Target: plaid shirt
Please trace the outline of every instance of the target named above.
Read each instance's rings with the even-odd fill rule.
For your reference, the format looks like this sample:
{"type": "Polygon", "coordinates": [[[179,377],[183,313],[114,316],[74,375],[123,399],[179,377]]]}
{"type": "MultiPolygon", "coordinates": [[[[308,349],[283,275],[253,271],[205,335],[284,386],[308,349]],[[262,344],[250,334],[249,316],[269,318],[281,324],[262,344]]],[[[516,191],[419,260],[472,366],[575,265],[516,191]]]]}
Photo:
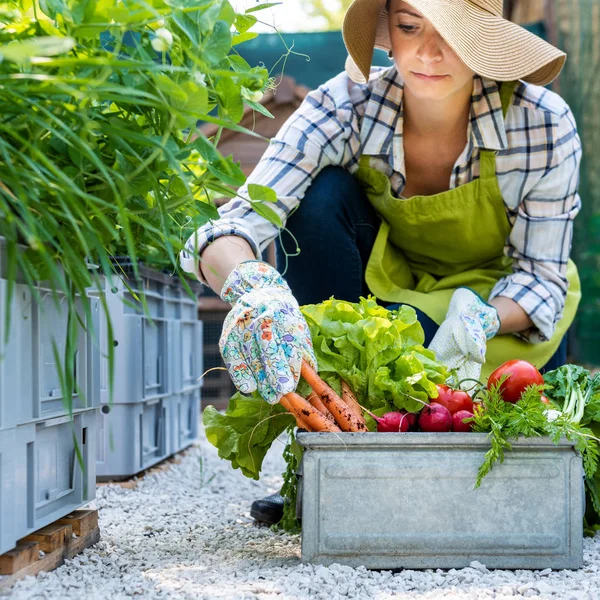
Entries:
{"type": "MultiPolygon", "coordinates": [[[[471,113],[466,146],[456,162],[451,176],[450,189],[463,185],[479,177],[481,148],[496,151],[497,176],[511,230],[504,251],[513,261],[513,273],[497,282],[489,298],[504,296],[517,302],[531,318],[535,327],[519,336],[533,343],[549,339],[563,312],[567,288],[566,269],[572,243],[573,221],[580,209],[578,189],[581,146],[573,115],[562,97],[544,88],[519,81],[504,121],[498,83],[475,75],[471,103],[471,113]]],[[[327,165],[339,165],[355,173],[361,155],[369,156],[370,165],[389,176],[394,194],[400,198],[405,184],[405,170],[403,146],[403,83],[395,68],[374,69],[368,84],[353,84],[344,72],[309,94],[301,106],[288,120],[271,143],[247,182],[273,187],[279,199],[272,206],[284,223],[292,211],[298,206],[313,178],[327,165]]],[[[202,227],[189,240],[180,258],[183,270],[194,273],[203,281],[196,259],[208,244],[223,235],[239,235],[249,242],[258,258],[279,232],[278,228],[252,210],[247,202],[237,197],[219,209],[221,218],[202,227]]],[[[245,185],[238,193],[248,197],[245,185]]]]}

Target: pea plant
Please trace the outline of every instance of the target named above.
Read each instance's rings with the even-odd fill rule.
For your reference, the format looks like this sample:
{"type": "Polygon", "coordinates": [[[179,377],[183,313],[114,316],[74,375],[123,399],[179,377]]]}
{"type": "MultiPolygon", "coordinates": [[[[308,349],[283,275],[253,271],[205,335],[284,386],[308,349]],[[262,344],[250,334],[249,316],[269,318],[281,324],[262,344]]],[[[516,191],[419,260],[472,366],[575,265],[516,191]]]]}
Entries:
{"type": "MultiPolygon", "coordinates": [[[[223,157],[217,148],[221,128],[232,128],[250,135],[257,135],[239,125],[246,106],[270,116],[258,99],[273,84],[265,67],[249,65],[236,51],[236,46],[255,37],[256,12],[273,4],[259,4],[239,14],[228,0],[24,0],[0,3],[0,237],[3,245],[0,276],[7,281],[8,308],[16,283],[28,284],[35,294],[41,281],[69,306],[69,336],[64,352],[55,349],[65,401],[71,409],[72,393],[78,389],[73,374],[79,324],[90,323],[90,290],[97,290],[108,318],[108,308],[102,295],[106,280],[115,276],[114,256],[128,255],[135,272],[139,260],[182,275],[176,256],[190,233],[200,225],[219,217],[213,201],[215,195],[233,197],[246,179],[239,165],[230,157],[223,157]],[[200,122],[216,123],[220,128],[215,139],[207,139],[197,129],[200,122]]],[[[268,218],[272,218],[267,205],[276,198],[272,190],[258,186],[249,200],[268,218]]],[[[112,383],[113,350],[108,342],[109,379],[112,383]]],[[[3,331],[8,337],[11,311],[6,309],[3,331]]],[[[108,339],[113,339],[109,318],[108,339]]]]}

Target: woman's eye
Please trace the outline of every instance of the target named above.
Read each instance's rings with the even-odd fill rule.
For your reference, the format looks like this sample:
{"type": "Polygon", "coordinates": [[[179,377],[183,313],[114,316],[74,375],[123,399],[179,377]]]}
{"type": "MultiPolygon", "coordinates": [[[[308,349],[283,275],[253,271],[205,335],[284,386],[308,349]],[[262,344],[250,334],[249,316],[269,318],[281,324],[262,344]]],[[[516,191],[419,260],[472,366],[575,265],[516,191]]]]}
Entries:
{"type": "Polygon", "coordinates": [[[413,33],[416,29],[416,27],[412,25],[404,25],[400,24],[396,26],[399,27],[397,28],[406,33],[413,33]]]}

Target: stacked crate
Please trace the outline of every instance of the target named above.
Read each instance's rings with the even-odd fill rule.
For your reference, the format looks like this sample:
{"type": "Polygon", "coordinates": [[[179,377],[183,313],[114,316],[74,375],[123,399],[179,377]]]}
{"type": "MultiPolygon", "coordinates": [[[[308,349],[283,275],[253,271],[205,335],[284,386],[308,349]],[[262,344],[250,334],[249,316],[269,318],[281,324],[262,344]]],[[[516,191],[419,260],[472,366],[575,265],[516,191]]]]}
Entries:
{"type": "Polygon", "coordinates": [[[95,498],[95,460],[96,420],[99,403],[99,379],[100,359],[91,331],[98,331],[99,303],[93,298],[91,322],[86,318],[80,302],[77,308],[79,316],[87,327],[79,332],[75,364],[76,387],[73,397],[73,415],[70,416],[62,395],[58,368],[54,359],[53,343],[58,351],[59,361],[63,356],[67,333],[68,313],[64,297],[56,297],[41,285],[35,295],[26,284],[16,281],[9,304],[3,240],[0,239],[0,554],[15,547],[18,540],[75,510],[95,498]],[[7,337],[5,318],[8,309],[11,322],[7,337]],[[83,464],[81,468],[78,451],[83,464]]]}
{"type": "Polygon", "coordinates": [[[154,465],[174,453],[190,445],[198,436],[202,366],[202,323],[198,320],[196,304],[175,278],[143,266],[139,266],[139,279],[135,279],[130,265],[120,263],[119,274],[106,284],[105,295],[113,328],[114,374],[112,400],[109,395],[108,350],[108,336],[105,318],[100,328],[100,347],[102,356],[101,389],[101,410],[98,423],[97,458],[97,477],[102,480],[126,479],[154,465]],[[142,306],[141,297],[146,300],[147,310],[142,306]]]}
{"type": "Polygon", "coordinates": [[[236,389],[228,372],[225,367],[219,348],[219,343],[225,318],[231,307],[228,303],[224,302],[208,287],[202,286],[199,302],[199,311],[203,324],[204,360],[204,367],[207,372],[204,378],[203,397],[203,406],[213,405],[217,410],[226,410],[229,404],[230,398],[236,393],[236,389]]]}

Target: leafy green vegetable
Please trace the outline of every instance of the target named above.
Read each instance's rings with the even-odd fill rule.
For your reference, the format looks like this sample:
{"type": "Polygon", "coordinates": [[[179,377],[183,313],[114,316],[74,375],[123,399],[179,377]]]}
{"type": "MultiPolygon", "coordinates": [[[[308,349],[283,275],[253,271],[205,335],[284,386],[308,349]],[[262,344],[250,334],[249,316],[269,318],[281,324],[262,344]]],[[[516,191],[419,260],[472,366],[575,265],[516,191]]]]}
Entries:
{"type": "Polygon", "coordinates": [[[332,299],[319,304],[302,307],[302,311],[309,325],[319,369],[319,375],[338,392],[340,388],[339,378],[346,380],[354,391],[360,404],[371,410],[380,408],[418,412],[429,399],[437,396],[436,383],[445,383],[448,373],[445,366],[436,361],[434,353],[424,347],[424,332],[413,308],[406,306],[391,311],[379,305],[373,297],[359,299],[359,304],[332,299]]]}
{"type": "Polygon", "coordinates": [[[569,364],[544,374],[544,382],[552,387],[544,392],[551,400],[560,406],[564,416],[575,423],[583,422],[588,423],[593,420],[600,419],[600,373],[592,377],[588,370],[578,365],[569,364]]]}
{"type": "MultiPolygon", "coordinates": [[[[552,387],[544,392],[554,403],[561,407],[563,416],[567,419],[585,426],[596,438],[600,438],[600,373],[593,375],[586,369],[577,365],[565,365],[553,371],[547,373],[543,376],[546,384],[552,387]]],[[[585,481],[586,485],[586,512],[584,522],[586,532],[590,533],[595,530],[600,530],[600,469],[597,463],[595,469],[588,462],[585,481]]]]}
{"type": "Polygon", "coordinates": [[[251,396],[245,396],[238,392],[232,397],[224,415],[210,405],[204,410],[203,417],[207,438],[219,451],[219,457],[231,461],[233,468],[240,468],[243,474],[250,478],[258,479],[264,457],[275,439],[289,426],[295,424],[294,418],[280,404],[270,405],[256,393],[251,396]]]}
{"type": "MultiPolygon", "coordinates": [[[[600,469],[597,468],[593,476],[586,476],[586,512],[584,520],[584,525],[587,533],[591,533],[600,530],[600,469]]],[[[594,422],[589,425],[590,431],[598,438],[600,438],[600,422],[594,422]]]]}

